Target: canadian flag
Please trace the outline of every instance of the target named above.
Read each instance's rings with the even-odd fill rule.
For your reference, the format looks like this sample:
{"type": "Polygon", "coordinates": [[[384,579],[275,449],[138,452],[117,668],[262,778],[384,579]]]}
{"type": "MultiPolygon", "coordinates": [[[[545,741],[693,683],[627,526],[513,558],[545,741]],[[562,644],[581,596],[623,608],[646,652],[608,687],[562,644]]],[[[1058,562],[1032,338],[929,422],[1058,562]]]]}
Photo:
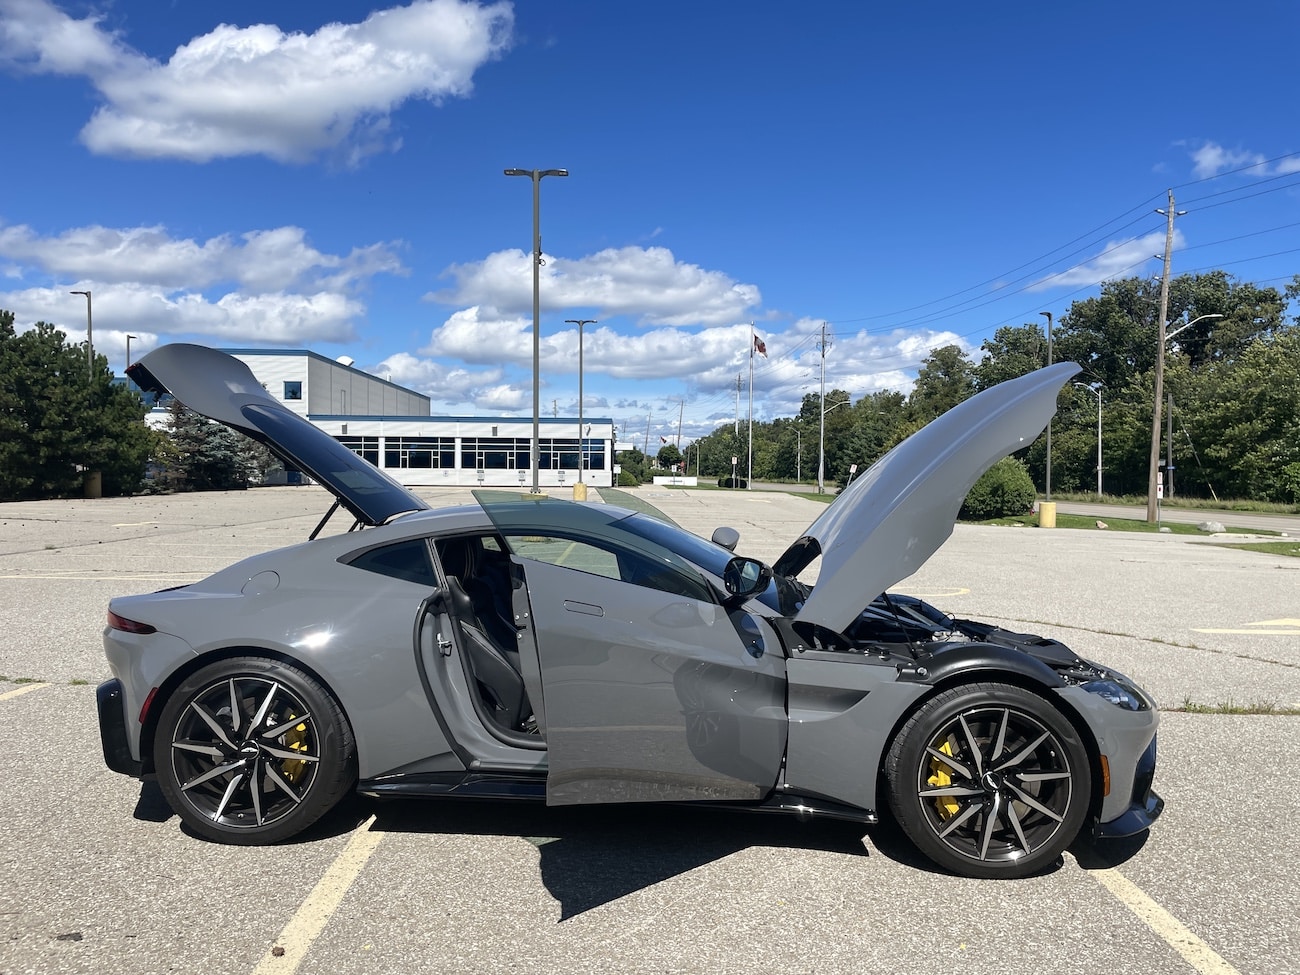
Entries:
{"type": "Polygon", "coordinates": [[[753,338],[754,350],[756,351],[765,358],[767,357],[766,346],[764,341],[754,333],[753,338]]]}
{"type": "Polygon", "coordinates": [[[666,444],[669,442],[665,436],[664,438],[661,434],[661,443],[666,444]]]}

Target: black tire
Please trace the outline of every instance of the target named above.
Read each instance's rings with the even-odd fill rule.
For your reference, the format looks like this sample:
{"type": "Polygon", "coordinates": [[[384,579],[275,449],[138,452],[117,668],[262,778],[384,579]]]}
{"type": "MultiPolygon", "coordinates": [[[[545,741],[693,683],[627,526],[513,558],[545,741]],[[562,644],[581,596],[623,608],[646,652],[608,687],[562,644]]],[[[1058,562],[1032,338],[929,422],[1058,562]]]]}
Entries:
{"type": "Polygon", "coordinates": [[[974,683],[949,689],[928,700],[905,722],[884,761],[890,808],[907,835],[922,853],[951,872],[978,878],[1015,878],[1032,874],[1054,862],[1078,834],[1090,806],[1092,778],[1087,753],[1072,723],[1045,699],[1019,687],[998,683],[974,683]]]}
{"type": "Polygon", "coordinates": [[[258,845],[277,843],[305,830],[335,805],[356,781],[356,751],[353,733],[337,702],[317,681],[291,665],[265,658],[241,657],[218,661],[193,673],[175,689],[162,710],[154,741],[154,761],[160,788],[172,808],[192,830],[208,840],[227,844],[258,845]]]}

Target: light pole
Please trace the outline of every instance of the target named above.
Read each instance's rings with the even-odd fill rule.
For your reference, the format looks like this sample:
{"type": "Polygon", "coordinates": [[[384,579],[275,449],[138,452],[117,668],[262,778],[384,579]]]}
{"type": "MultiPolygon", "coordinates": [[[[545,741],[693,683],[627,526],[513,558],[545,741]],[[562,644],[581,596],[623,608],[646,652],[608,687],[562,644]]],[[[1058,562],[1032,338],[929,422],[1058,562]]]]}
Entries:
{"type": "Polygon", "coordinates": [[[93,380],[93,367],[94,361],[92,327],[92,293],[89,289],[84,291],[71,291],[68,293],[75,294],[84,295],[86,299],[87,319],[88,370],[88,379],[93,380]]]}
{"type": "MultiPolygon", "coordinates": [[[[1052,421],[1050,417],[1046,432],[1047,436],[1046,445],[1046,500],[1051,501],[1052,444],[1052,421]]],[[[1049,310],[1038,313],[1047,318],[1047,366],[1051,366],[1053,362],[1052,337],[1052,324],[1053,316],[1049,310]]]]}
{"type": "Polygon", "coordinates": [[[821,400],[820,419],[819,455],[818,476],[818,493],[824,493],[825,449],[825,416],[836,408],[851,402],[851,398],[840,401],[827,408],[825,404],[824,393],[821,400]]]}
{"type": "Polygon", "coordinates": [[[131,362],[131,341],[137,337],[128,333],[126,336],[126,368],[129,369],[131,362]]]}
{"type": "Polygon", "coordinates": [[[1096,491],[1099,501],[1102,496],[1102,395],[1100,384],[1095,387],[1076,382],[1072,384],[1093,393],[1097,396],[1097,465],[1096,469],[1097,475],[1097,486],[1096,491]]]}
{"type": "Polygon", "coordinates": [[[566,323],[576,324],[578,328],[579,342],[579,422],[578,426],[579,436],[579,451],[580,457],[578,482],[583,484],[583,473],[585,466],[585,450],[583,426],[584,415],[583,410],[583,327],[587,324],[595,324],[598,320],[566,320],[566,323]]]}
{"type": "Polygon", "coordinates": [[[547,176],[568,176],[568,171],[563,169],[531,170],[514,168],[503,170],[506,176],[523,176],[531,178],[533,189],[533,396],[533,424],[530,457],[532,480],[531,494],[539,494],[540,406],[539,392],[540,386],[540,328],[539,271],[542,260],[540,229],[540,180],[547,176]]]}
{"type": "Polygon", "coordinates": [[[1203,320],[1210,319],[1217,319],[1225,317],[1223,314],[1208,314],[1200,316],[1181,326],[1173,331],[1166,334],[1165,340],[1169,341],[1177,335],[1203,320]]]}

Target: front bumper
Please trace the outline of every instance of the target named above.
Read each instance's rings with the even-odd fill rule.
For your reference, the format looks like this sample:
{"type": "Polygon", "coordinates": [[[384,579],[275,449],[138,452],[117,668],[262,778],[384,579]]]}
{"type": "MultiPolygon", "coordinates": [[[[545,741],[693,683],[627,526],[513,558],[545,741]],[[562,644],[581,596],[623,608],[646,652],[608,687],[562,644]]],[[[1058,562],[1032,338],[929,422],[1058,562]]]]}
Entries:
{"type": "Polygon", "coordinates": [[[1095,826],[1093,836],[1103,839],[1111,839],[1134,835],[1150,827],[1163,811],[1165,801],[1151,788],[1156,765],[1157,739],[1153,738],[1137,764],[1128,808],[1117,817],[1095,826]]]}
{"type": "Polygon", "coordinates": [[[101,683],[97,688],[96,695],[101,741],[105,763],[113,771],[137,778],[142,776],[142,764],[132,756],[129,741],[124,688],[120,680],[114,678],[101,683]]]}

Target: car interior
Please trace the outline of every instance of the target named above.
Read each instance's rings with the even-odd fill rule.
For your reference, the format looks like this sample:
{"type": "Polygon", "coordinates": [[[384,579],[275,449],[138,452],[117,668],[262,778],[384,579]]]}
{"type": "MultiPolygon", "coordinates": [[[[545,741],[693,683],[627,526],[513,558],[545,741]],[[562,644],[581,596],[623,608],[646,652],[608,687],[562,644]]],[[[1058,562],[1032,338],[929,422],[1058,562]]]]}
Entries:
{"type": "Polygon", "coordinates": [[[497,730],[511,734],[537,734],[538,730],[519,665],[518,631],[514,622],[513,599],[514,569],[501,541],[493,536],[476,535],[437,540],[436,547],[446,581],[447,603],[467,665],[475,680],[483,713],[497,730]]]}

